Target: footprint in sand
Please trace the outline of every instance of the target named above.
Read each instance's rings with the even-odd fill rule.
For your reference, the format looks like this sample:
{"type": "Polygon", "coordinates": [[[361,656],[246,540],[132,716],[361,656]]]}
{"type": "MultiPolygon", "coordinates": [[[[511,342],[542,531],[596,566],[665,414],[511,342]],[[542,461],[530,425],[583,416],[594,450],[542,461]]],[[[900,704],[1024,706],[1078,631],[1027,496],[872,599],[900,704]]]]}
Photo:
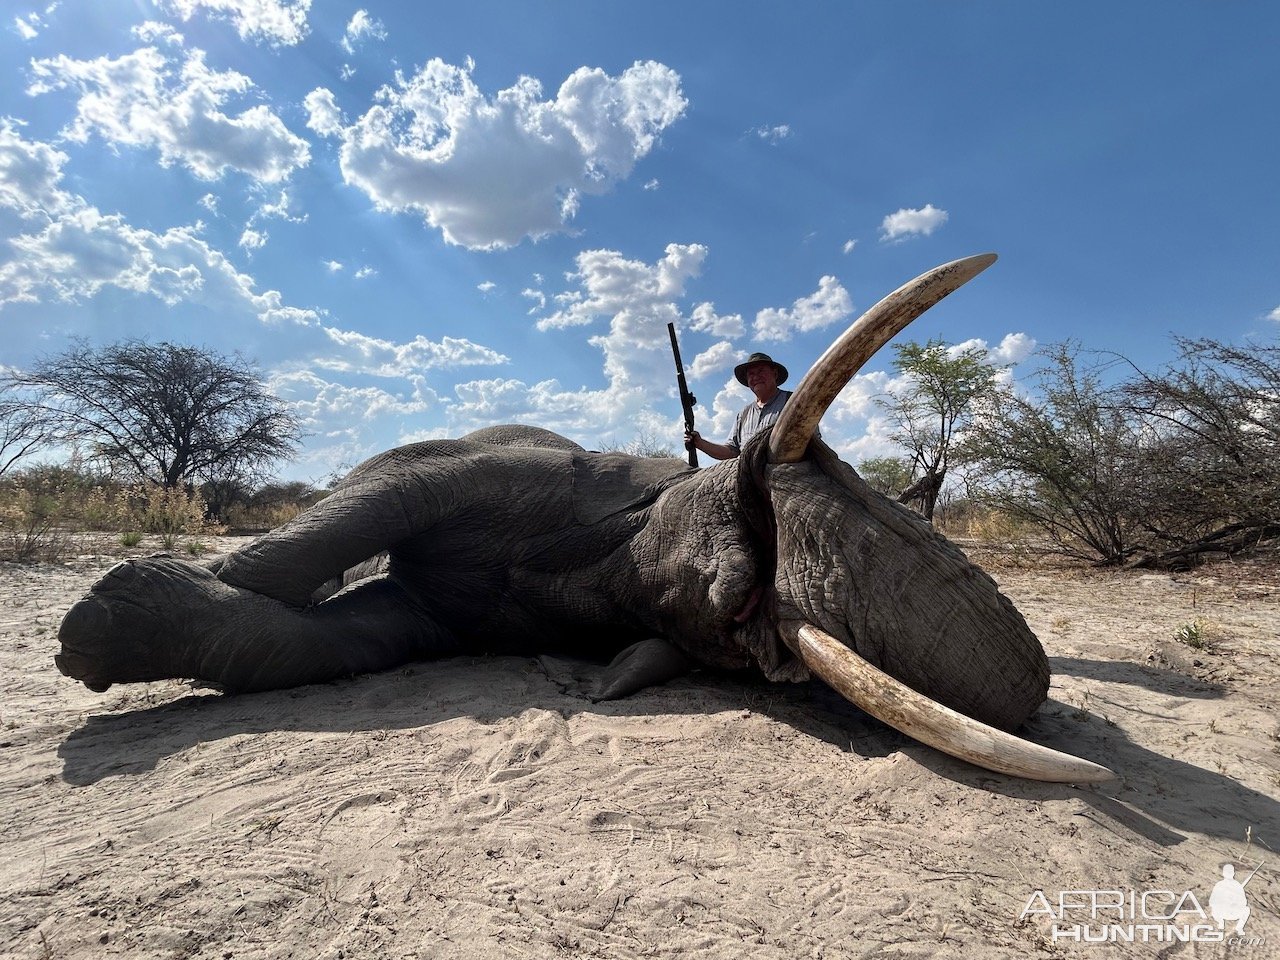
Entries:
{"type": "Polygon", "coordinates": [[[519,802],[520,781],[532,778],[560,756],[570,744],[568,724],[560,714],[544,710],[532,709],[492,730],[490,735],[458,769],[454,786],[454,795],[465,819],[485,821],[504,816],[519,802]]]}

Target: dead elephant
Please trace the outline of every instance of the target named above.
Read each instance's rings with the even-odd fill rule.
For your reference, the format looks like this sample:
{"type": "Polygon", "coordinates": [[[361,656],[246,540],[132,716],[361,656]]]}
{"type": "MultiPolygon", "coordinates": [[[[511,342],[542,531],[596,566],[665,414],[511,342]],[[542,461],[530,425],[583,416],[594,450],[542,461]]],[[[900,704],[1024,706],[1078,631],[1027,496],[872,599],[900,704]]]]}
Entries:
{"type": "Polygon", "coordinates": [[[738,458],[698,472],[679,460],[590,453],[558,435],[530,427],[496,427],[458,439],[418,443],[380,454],[355,469],[331,496],[282,527],[208,567],[164,556],[121,562],[67,613],[60,629],[59,670],[99,691],[119,682],[195,677],[237,692],[289,687],[460,653],[528,654],[551,651],[618,657],[606,672],[604,696],[620,696],[698,665],[758,669],[773,681],[820,677],[857,705],[909,735],[992,770],[1044,780],[1092,782],[1112,777],[1107,769],[1008,735],[1046,699],[1049,675],[1045,653],[1022,617],[986,574],[914,514],[869,489],[813,432],[823,412],[858,369],[910,321],[993,262],[989,255],[946,263],[883,299],[838,339],[803,379],[773,430],[757,436],[738,458]],[[386,571],[313,603],[317,587],[386,550],[386,571]]]}

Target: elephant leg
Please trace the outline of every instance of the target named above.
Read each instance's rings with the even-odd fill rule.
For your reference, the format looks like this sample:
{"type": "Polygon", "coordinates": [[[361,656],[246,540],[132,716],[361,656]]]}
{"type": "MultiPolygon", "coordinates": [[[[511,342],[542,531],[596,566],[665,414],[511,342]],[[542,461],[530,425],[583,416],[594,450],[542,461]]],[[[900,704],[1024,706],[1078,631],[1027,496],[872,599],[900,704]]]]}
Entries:
{"type": "Polygon", "coordinates": [[[459,652],[453,634],[435,624],[426,611],[388,577],[369,579],[310,609],[296,609],[274,599],[224,583],[207,568],[164,556],[127,561],[114,567],[66,614],[58,634],[63,648],[54,660],[62,672],[101,692],[111,684],[183,677],[208,681],[235,692],[290,687],[385,669],[413,660],[459,652]]]}
{"type": "Polygon", "coordinates": [[[341,488],[294,519],[226,557],[216,571],[223,582],[299,607],[309,604],[315,591],[347,570],[424,531],[455,508],[455,500],[465,499],[466,487],[447,468],[460,473],[461,467],[426,463],[416,476],[390,471],[341,488]]]}

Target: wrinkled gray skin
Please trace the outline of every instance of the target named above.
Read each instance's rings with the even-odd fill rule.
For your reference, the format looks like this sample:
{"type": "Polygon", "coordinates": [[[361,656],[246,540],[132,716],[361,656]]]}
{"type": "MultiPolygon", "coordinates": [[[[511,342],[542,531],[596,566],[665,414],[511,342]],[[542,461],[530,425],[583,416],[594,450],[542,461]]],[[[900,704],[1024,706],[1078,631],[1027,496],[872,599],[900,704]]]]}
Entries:
{"type": "Polygon", "coordinates": [[[848,644],[866,659],[924,694],[984,722],[1011,730],[1046,698],[1049,669],[1040,644],[994,582],[914,514],[874,492],[819,439],[799,464],[768,464],[766,430],[737,458],[697,472],[678,460],[591,453],[552,433],[531,427],[495,427],[459,439],[416,443],[376,456],[355,469],[329,498],[210,568],[163,555],[118,564],[68,612],[60,630],[59,669],[99,691],[116,682],[195,677],[238,692],[290,687],[452,654],[558,652],[607,659],[650,637],[668,641],[628,650],[633,676],[615,677],[613,696],[665,678],[690,665],[759,669],[772,680],[805,680],[809,672],[779,636],[779,622],[807,620],[848,644]],[[386,572],[359,581],[317,604],[312,595],[329,580],[386,550],[386,572]]]}

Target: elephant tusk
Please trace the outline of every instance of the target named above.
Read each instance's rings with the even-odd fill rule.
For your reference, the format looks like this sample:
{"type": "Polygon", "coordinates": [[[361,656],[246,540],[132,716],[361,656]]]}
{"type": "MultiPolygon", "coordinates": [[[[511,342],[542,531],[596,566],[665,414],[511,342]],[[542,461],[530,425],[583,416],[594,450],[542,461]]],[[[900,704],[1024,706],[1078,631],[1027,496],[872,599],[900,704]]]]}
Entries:
{"type": "Polygon", "coordinates": [[[1100,783],[1117,778],[1109,768],[1016,737],[958,712],[923,695],[875,667],[840,641],[811,624],[791,621],[780,625],[788,641],[798,650],[805,665],[850,702],[900,732],[952,756],[993,771],[1039,781],[1074,783],[1100,783]]]}
{"type": "Polygon", "coordinates": [[[775,463],[794,463],[801,459],[822,416],[838,394],[859,370],[880,348],[925,311],[991,265],[997,258],[995,254],[982,254],[954,261],[935,268],[905,284],[869,309],[833,343],[805,375],[783,409],[769,439],[769,461],[775,463]]]}

